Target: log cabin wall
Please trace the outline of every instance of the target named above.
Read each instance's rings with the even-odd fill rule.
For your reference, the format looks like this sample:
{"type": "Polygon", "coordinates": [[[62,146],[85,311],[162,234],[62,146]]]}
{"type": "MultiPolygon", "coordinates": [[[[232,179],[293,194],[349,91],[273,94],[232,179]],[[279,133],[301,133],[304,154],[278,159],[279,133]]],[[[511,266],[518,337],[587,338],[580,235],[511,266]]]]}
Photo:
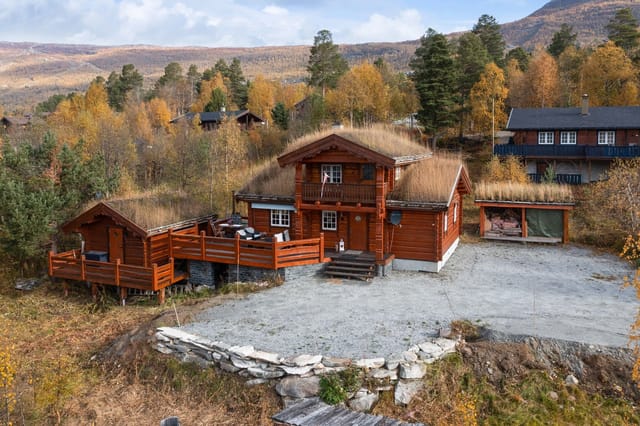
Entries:
{"type": "Polygon", "coordinates": [[[410,259],[428,261],[439,261],[438,252],[437,235],[438,225],[440,222],[438,217],[440,213],[436,212],[412,210],[402,210],[402,217],[400,225],[395,226],[390,224],[386,224],[386,238],[390,246],[390,252],[394,254],[397,259],[410,259]]]}
{"type": "MultiPolygon", "coordinates": [[[[640,143],[640,130],[619,129],[615,131],[615,146],[625,146],[636,145],[640,143]]],[[[599,130],[576,130],[576,145],[598,146],[598,134],[599,130]]],[[[514,136],[514,140],[516,144],[533,145],[538,145],[538,130],[518,130],[514,136]]],[[[560,130],[554,130],[554,145],[560,145],[560,130]]]]}
{"type": "MultiPolygon", "coordinates": [[[[444,232],[444,226],[441,226],[442,237],[440,240],[442,241],[440,249],[441,250],[440,254],[441,256],[452,246],[462,233],[461,207],[462,203],[460,195],[456,191],[454,198],[447,211],[446,217],[447,219],[447,232],[444,232]]],[[[444,220],[444,214],[442,214],[442,220],[444,220]]]]}
{"type": "MultiPolygon", "coordinates": [[[[271,210],[265,209],[256,209],[249,207],[248,214],[248,222],[256,231],[271,234],[280,233],[288,229],[292,239],[293,237],[293,230],[295,226],[296,216],[292,210],[289,215],[290,223],[289,227],[277,226],[271,226],[271,210]]],[[[303,238],[311,238],[306,236],[303,238]]]]}
{"type": "Polygon", "coordinates": [[[124,259],[121,259],[122,263],[133,265],[144,266],[145,258],[143,241],[141,237],[132,233],[128,230],[120,225],[116,224],[110,217],[105,216],[101,216],[96,222],[81,225],[80,232],[85,242],[85,251],[100,251],[109,252],[109,228],[116,227],[123,229],[124,259]]]}

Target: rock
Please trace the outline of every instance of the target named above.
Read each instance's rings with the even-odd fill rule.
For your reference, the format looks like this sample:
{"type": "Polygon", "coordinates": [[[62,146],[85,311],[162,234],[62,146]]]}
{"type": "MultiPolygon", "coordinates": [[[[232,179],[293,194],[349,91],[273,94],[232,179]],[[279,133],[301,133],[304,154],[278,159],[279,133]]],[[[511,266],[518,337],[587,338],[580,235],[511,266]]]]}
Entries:
{"type": "Polygon", "coordinates": [[[438,333],[439,337],[444,338],[450,338],[454,337],[450,328],[446,327],[444,328],[440,328],[438,331],[438,333]]]}
{"type": "Polygon", "coordinates": [[[250,355],[255,352],[255,350],[253,346],[248,345],[246,346],[233,346],[228,349],[228,352],[243,358],[247,358],[250,355]]]}
{"type": "Polygon", "coordinates": [[[250,387],[265,384],[269,383],[269,380],[265,379],[258,378],[256,379],[247,380],[245,383],[245,386],[250,387]]]}
{"type": "Polygon", "coordinates": [[[556,401],[559,399],[559,395],[554,391],[549,391],[548,394],[548,396],[551,400],[556,401]]]}
{"type": "Polygon", "coordinates": [[[220,369],[226,372],[233,373],[235,373],[239,371],[240,369],[232,364],[225,361],[223,361],[219,363],[219,365],[220,369]]]}
{"type": "Polygon", "coordinates": [[[266,379],[270,379],[279,378],[285,375],[284,371],[277,369],[265,369],[257,367],[251,367],[246,370],[252,375],[257,378],[266,379]]]}
{"type": "Polygon", "coordinates": [[[255,360],[267,362],[274,365],[278,365],[281,363],[281,359],[279,355],[274,353],[267,352],[261,351],[255,351],[248,356],[248,357],[255,360]]]}
{"type": "Polygon", "coordinates": [[[417,351],[404,351],[402,355],[403,359],[408,362],[415,362],[418,360],[417,351]]]}
{"type": "Polygon", "coordinates": [[[410,363],[404,362],[399,364],[399,377],[403,379],[420,379],[424,377],[426,373],[426,368],[425,364],[421,363],[410,363]]]}
{"type": "Polygon", "coordinates": [[[323,375],[333,373],[337,373],[343,371],[347,369],[347,367],[325,367],[321,364],[319,364],[313,367],[313,374],[318,375],[323,375]]]}
{"type": "Polygon", "coordinates": [[[361,359],[356,361],[355,364],[357,367],[370,369],[375,368],[379,368],[383,367],[385,363],[385,359],[383,358],[372,358],[368,359],[361,359]]]}
{"type": "Polygon", "coordinates": [[[29,291],[33,290],[41,284],[41,281],[37,278],[20,278],[15,280],[15,288],[18,290],[25,291],[29,291]]]}
{"type": "Polygon", "coordinates": [[[293,376],[284,378],[276,385],[275,390],[280,396],[296,398],[306,398],[316,396],[319,392],[319,377],[314,376],[306,378],[301,378],[293,376]]]}
{"type": "Polygon", "coordinates": [[[179,340],[184,342],[188,342],[199,339],[196,336],[173,327],[161,327],[157,328],[158,332],[162,334],[168,338],[174,340],[179,340]]]}
{"type": "Polygon", "coordinates": [[[209,344],[211,348],[217,351],[226,353],[229,350],[231,346],[223,342],[219,341],[213,341],[209,343],[209,344]]]}
{"type": "Polygon", "coordinates": [[[249,368],[256,367],[260,364],[255,361],[251,360],[249,360],[235,356],[231,356],[230,359],[231,363],[236,367],[241,369],[245,369],[249,368]]]}
{"type": "Polygon", "coordinates": [[[443,350],[444,354],[447,354],[452,353],[456,351],[457,342],[455,340],[443,338],[438,338],[433,341],[437,345],[443,350]]]}
{"type": "Polygon", "coordinates": [[[565,384],[569,386],[575,386],[579,384],[579,382],[577,378],[574,375],[570,374],[565,378],[565,384]]]}
{"type": "Polygon", "coordinates": [[[405,360],[403,356],[403,355],[396,354],[392,354],[387,357],[385,367],[390,370],[394,370],[398,368],[399,363],[404,360],[405,360]]]}
{"type": "Polygon", "coordinates": [[[374,369],[376,370],[372,370],[369,374],[369,377],[380,380],[384,379],[388,379],[391,381],[395,381],[398,379],[398,375],[397,370],[379,369],[374,369]]]}
{"type": "Polygon", "coordinates": [[[323,360],[321,355],[299,355],[292,358],[288,358],[283,361],[284,365],[301,367],[309,365],[314,365],[319,363],[323,360]]]}
{"type": "Polygon", "coordinates": [[[166,336],[160,332],[156,332],[155,335],[155,339],[160,342],[171,342],[171,339],[166,336]]]}
{"type": "Polygon", "coordinates": [[[322,364],[327,367],[347,367],[351,365],[353,361],[349,358],[327,357],[326,356],[322,358],[322,364]]]}
{"type": "Polygon", "coordinates": [[[373,405],[377,402],[379,398],[377,393],[370,393],[365,390],[362,392],[358,392],[353,399],[349,400],[348,404],[351,409],[355,411],[364,412],[368,412],[372,410],[373,405]]]}
{"type": "Polygon", "coordinates": [[[166,346],[171,349],[175,352],[184,353],[186,353],[190,352],[190,348],[189,348],[185,345],[177,343],[167,343],[166,346]]]}
{"type": "Polygon", "coordinates": [[[416,394],[421,390],[423,386],[423,382],[418,380],[417,381],[413,380],[400,380],[396,385],[394,395],[395,405],[408,405],[416,394]]]}
{"type": "Polygon", "coordinates": [[[157,343],[153,345],[153,348],[159,352],[165,354],[172,354],[173,352],[171,349],[159,343],[157,343]]]}
{"type": "Polygon", "coordinates": [[[278,368],[282,369],[286,374],[291,375],[296,375],[301,376],[306,374],[313,370],[314,368],[313,366],[293,367],[292,366],[280,365],[278,368]]]}
{"type": "Polygon", "coordinates": [[[411,352],[416,353],[421,349],[416,345],[412,345],[411,347],[407,349],[407,352],[411,352]]]}
{"type": "Polygon", "coordinates": [[[429,342],[425,342],[418,345],[422,354],[418,354],[425,358],[440,358],[444,353],[443,349],[435,343],[429,342]]]}

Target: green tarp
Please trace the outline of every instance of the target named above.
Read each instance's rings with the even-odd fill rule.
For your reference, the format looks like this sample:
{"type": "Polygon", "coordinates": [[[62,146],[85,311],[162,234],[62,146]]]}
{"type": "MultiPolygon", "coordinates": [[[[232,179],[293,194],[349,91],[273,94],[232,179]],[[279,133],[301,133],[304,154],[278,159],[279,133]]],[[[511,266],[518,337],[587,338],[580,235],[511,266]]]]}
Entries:
{"type": "Polygon", "coordinates": [[[528,236],[549,237],[556,238],[563,238],[563,212],[560,210],[547,210],[530,208],[526,210],[527,231],[528,236]]]}

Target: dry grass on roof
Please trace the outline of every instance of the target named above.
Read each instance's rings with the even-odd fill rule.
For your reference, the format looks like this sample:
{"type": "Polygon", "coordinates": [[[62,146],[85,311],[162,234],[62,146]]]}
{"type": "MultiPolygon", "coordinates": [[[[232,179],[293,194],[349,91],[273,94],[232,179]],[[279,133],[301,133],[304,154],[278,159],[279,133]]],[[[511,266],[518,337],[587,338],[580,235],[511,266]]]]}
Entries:
{"type": "Polygon", "coordinates": [[[151,194],[139,194],[129,198],[115,199],[104,201],[109,205],[121,213],[130,220],[146,230],[168,225],[203,216],[212,214],[211,209],[207,206],[182,193],[153,193],[151,194]]]}
{"type": "Polygon", "coordinates": [[[482,181],[477,183],[475,187],[475,199],[487,201],[521,202],[542,203],[573,203],[573,196],[571,188],[567,185],[505,182],[497,182],[495,183],[482,181]]]}
{"type": "Polygon", "coordinates": [[[463,163],[459,155],[439,154],[411,165],[404,171],[395,188],[388,198],[393,200],[422,203],[444,203],[448,202],[454,187],[457,183],[458,174],[463,163]]]}
{"type": "Polygon", "coordinates": [[[287,197],[295,197],[295,167],[280,167],[275,160],[266,163],[257,170],[255,174],[243,188],[238,192],[243,194],[266,195],[273,195],[287,197]]]}
{"type": "Polygon", "coordinates": [[[428,148],[411,139],[405,131],[388,126],[378,125],[366,128],[327,129],[305,135],[295,140],[288,145],[284,152],[286,154],[332,134],[336,134],[357,144],[361,145],[392,158],[417,155],[425,155],[431,152],[428,148]]]}

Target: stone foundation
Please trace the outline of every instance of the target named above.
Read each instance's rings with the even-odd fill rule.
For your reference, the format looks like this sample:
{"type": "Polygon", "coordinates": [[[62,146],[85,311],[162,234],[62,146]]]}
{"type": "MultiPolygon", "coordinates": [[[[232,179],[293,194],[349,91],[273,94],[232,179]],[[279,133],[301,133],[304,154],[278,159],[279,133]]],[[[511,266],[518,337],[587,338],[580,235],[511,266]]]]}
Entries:
{"type": "Polygon", "coordinates": [[[368,401],[377,400],[378,392],[395,389],[395,403],[401,405],[407,405],[422,386],[422,378],[426,373],[426,366],[456,351],[457,341],[444,338],[436,338],[412,347],[400,354],[391,355],[386,358],[353,359],[327,357],[320,355],[301,355],[284,358],[277,354],[254,349],[252,345],[240,346],[232,346],[220,341],[214,341],[184,332],[177,328],[163,327],[156,331],[154,348],[163,354],[171,354],[186,362],[195,362],[205,367],[214,365],[225,371],[235,373],[247,378],[247,385],[259,384],[277,381],[276,390],[285,400],[313,397],[319,393],[319,376],[353,367],[362,370],[371,383],[375,384],[374,388],[362,389],[350,397],[349,406],[356,407],[364,406],[363,412],[369,410],[372,404],[365,404],[361,399],[368,401]]]}

